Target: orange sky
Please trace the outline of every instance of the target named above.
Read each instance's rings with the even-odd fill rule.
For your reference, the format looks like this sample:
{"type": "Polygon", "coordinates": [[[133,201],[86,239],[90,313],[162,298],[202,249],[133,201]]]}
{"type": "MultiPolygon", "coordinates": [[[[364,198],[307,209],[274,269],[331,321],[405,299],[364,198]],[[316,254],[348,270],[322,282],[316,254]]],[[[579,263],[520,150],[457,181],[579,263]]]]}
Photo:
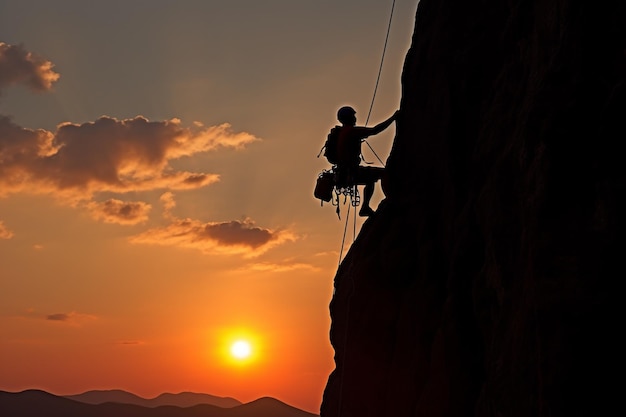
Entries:
{"type": "MultiPolygon", "coordinates": [[[[328,163],[316,157],[341,105],[354,105],[360,124],[365,122],[372,99],[392,3],[369,0],[298,2],[292,0],[177,1],[0,0],[0,339],[0,390],[43,389],[56,394],[74,394],[93,389],[124,389],[146,398],[167,392],[191,391],[233,397],[245,403],[266,395],[318,414],[325,383],[334,366],[328,335],[330,323],[328,309],[345,223],[336,217],[333,207],[312,198],[314,179],[328,163]],[[239,337],[250,340],[253,356],[239,363],[228,355],[229,345],[239,337]]],[[[397,1],[380,83],[369,126],[386,118],[399,106],[401,70],[412,32],[416,1],[397,1]]],[[[369,141],[378,156],[386,159],[394,133],[394,127],[369,141]]],[[[383,197],[378,188],[373,206],[383,197]]],[[[353,238],[348,232],[344,254],[353,238]]]]}

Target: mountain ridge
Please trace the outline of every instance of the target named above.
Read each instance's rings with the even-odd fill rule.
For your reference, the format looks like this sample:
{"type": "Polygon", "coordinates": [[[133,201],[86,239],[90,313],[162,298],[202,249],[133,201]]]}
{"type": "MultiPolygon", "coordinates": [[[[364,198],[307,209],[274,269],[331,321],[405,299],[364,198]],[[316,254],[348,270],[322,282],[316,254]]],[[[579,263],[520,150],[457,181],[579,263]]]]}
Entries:
{"type": "MultiPolygon", "coordinates": [[[[147,407],[135,404],[111,402],[92,404],[82,402],[62,396],[55,395],[40,389],[31,389],[18,392],[0,391],[0,415],[14,417],[39,417],[43,415],[47,417],[109,417],[113,414],[117,417],[315,417],[319,415],[296,408],[272,397],[264,397],[232,407],[224,408],[210,404],[198,404],[187,407],[183,407],[172,405],[160,405],[153,407],[147,407]]],[[[122,390],[112,390],[116,394],[127,393],[127,398],[140,397],[122,390]]]]}
{"type": "Polygon", "coordinates": [[[183,407],[188,407],[200,404],[206,404],[215,405],[224,408],[229,408],[244,404],[242,402],[231,397],[221,397],[208,394],[185,391],[178,393],[163,393],[151,398],[145,398],[124,390],[118,389],[113,389],[109,390],[90,390],[79,394],[65,395],[63,397],[89,404],[99,404],[111,402],[140,405],[146,407],[155,407],[165,405],[169,405],[183,407]]]}

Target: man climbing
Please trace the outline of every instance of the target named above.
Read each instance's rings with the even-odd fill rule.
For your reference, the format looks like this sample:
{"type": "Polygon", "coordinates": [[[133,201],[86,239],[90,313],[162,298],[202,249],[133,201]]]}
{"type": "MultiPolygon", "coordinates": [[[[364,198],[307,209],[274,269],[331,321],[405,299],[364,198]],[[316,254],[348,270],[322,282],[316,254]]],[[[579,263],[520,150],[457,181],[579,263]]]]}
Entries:
{"type": "Polygon", "coordinates": [[[356,112],[352,107],[344,106],[337,111],[337,118],[342,125],[334,129],[338,129],[337,160],[336,168],[338,186],[347,186],[364,185],[364,193],[363,200],[359,215],[365,217],[369,216],[375,212],[369,205],[374,191],[375,183],[383,177],[384,167],[370,167],[361,165],[361,144],[367,137],[378,134],[388,128],[397,117],[398,111],[386,120],[373,127],[356,126],[356,112]]]}

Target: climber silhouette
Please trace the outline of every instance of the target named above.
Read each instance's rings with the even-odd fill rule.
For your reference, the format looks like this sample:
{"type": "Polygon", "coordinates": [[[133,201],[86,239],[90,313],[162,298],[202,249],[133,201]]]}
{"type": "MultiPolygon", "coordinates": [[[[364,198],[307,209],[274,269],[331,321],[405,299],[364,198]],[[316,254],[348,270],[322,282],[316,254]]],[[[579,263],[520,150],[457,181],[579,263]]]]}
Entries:
{"type": "Polygon", "coordinates": [[[360,216],[367,217],[375,212],[369,205],[374,192],[376,182],[381,179],[384,173],[384,167],[371,167],[361,165],[361,143],[370,136],[378,134],[388,128],[397,117],[398,111],[384,121],[372,127],[356,126],[356,112],[351,106],[344,106],[337,111],[337,120],[343,124],[339,127],[336,170],[337,176],[337,186],[346,187],[364,185],[364,193],[362,206],[359,212],[360,216]]]}

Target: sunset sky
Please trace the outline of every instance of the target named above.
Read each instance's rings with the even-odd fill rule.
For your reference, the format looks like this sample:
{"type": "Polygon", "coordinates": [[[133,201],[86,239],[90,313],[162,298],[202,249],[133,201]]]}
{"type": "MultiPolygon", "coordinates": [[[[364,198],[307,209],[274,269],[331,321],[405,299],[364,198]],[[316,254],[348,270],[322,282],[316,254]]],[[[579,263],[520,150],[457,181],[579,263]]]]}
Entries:
{"type": "MultiPolygon", "coordinates": [[[[245,403],[266,395],[318,414],[326,379],[334,367],[328,307],[343,237],[347,205],[339,221],[331,205],[321,203],[311,195],[317,174],[329,165],[317,155],[341,105],[355,106],[359,123],[364,125],[371,104],[393,1],[373,0],[93,0],[0,0],[0,390],[15,392],[36,387],[62,396],[94,389],[123,389],[144,397],[187,391],[233,397],[245,403]],[[239,339],[250,343],[251,356],[234,357],[230,346],[239,339]]],[[[377,124],[399,108],[401,71],[412,34],[417,0],[396,0],[382,74],[368,125],[377,124]]],[[[395,132],[394,126],[368,141],[379,157],[386,160],[395,132]]],[[[372,203],[375,209],[383,194],[378,186],[372,203]]],[[[350,222],[343,255],[352,240],[350,222]]],[[[377,160],[365,147],[365,159],[377,160]]]]}

